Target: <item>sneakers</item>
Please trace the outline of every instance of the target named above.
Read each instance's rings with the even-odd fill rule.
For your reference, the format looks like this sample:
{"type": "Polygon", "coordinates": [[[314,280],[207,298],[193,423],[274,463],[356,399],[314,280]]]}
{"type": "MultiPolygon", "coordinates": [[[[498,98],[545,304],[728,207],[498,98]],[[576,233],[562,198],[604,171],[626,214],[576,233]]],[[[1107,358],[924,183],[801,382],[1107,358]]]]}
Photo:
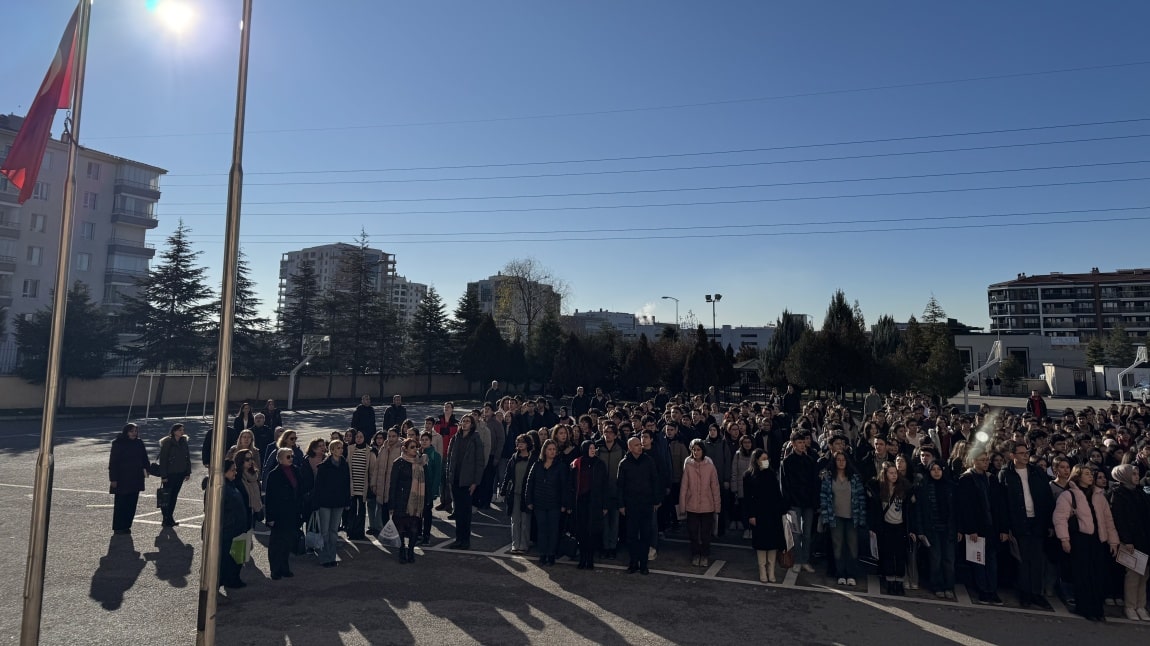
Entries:
{"type": "Polygon", "coordinates": [[[997,594],[989,595],[989,604],[996,606],[1004,606],[1005,604],[997,594]]]}
{"type": "Polygon", "coordinates": [[[837,584],[841,586],[843,586],[847,585],[847,582],[845,578],[841,577],[837,579],[837,584]]]}
{"type": "Polygon", "coordinates": [[[1137,608],[1136,613],[1140,619],[1140,620],[1145,621],[1150,621],[1150,612],[1145,608],[1137,608]]]}
{"type": "Polygon", "coordinates": [[[1128,607],[1124,609],[1124,614],[1127,619],[1133,621],[1138,621],[1141,619],[1135,609],[1128,607]]]}
{"type": "Polygon", "coordinates": [[[744,531],[742,537],[744,539],[748,539],[748,540],[752,538],[752,531],[748,529],[744,531]]]}
{"type": "Polygon", "coordinates": [[[801,571],[801,567],[799,564],[795,564],[791,569],[793,572],[798,573],[801,571]]]}
{"type": "Polygon", "coordinates": [[[957,600],[954,592],[950,590],[946,590],[948,591],[944,591],[945,596],[947,600],[953,600],[951,601],[957,600]]]}
{"type": "Polygon", "coordinates": [[[850,587],[854,587],[858,585],[856,579],[852,578],[847,578],[846,581],[846,585],[850,587]]]}
{"type": "Polygon", "coordinates": [[[691,564],[694,566],[698,566],[700,563],[700,557],[695,555],[692,559],[691,564]]]}
{"type": "Polygon", "coordinates": [[[916,581],[911,581],[907,583],[907,587],[912,590],[917,590],[919,589],[919,585],[916,581]]]}
{"type": "Polygon", "coordinates": [[[700,557],[699,562],[699,566],[705,568],[709,566],[709,559],[706,557],[700,557]]]}
{"type": "Polygon", "coordinates": [[[654,547],[650,547],[648,553],[648,561],[652,561],[656,560],[657,555],[657,551],[654,547]]]}
{"type": "Polygon", "coordinates": [[[814,573],[815,571],[811,565],[807,564],[802,564],[800,569],[804,572],[810,573],[814,573]]]}

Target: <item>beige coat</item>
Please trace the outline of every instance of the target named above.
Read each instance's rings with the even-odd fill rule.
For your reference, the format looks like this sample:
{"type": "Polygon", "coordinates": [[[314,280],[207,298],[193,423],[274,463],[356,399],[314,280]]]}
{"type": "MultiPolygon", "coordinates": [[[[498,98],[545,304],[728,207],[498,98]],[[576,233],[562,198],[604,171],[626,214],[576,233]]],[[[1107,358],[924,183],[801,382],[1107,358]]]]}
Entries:
{"type": "Polygon", "coordinates": [[[369,473],[368,480],[370,488],[374,493],[378,501],[387,502],[389,498],[390,479],[393,462],[402,455],[402,445],[398,443],[391,447],[386,443],[378,449],[378,454],[373,454],[369,464],[369,473]]]}

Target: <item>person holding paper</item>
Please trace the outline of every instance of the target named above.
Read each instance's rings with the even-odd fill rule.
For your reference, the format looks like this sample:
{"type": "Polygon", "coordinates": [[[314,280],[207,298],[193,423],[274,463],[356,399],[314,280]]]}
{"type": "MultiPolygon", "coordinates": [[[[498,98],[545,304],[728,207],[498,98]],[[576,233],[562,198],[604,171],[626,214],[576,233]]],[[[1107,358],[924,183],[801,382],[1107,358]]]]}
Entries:
{"type": "Polygon", "coordinates": [[[1017,542],[1019,561],[1018,578],[1015,585],[1021,607],[1026,609],[1032,604],[1047,611],[1053,609],[1043,595],[1046,564],[1044,542],[1052,533],[1052,518],[1054,499],[1049,486],[1049,479],[1043,470],[1029,462],[1030,450],[1026,442],[1014,442],[1011,457],[1013,463],[1000,471],[998,477],[1003,495],[995,497],[1000,540],[1006,541],[1012,538],[1017,542]]]}
{"type": "Polygon", "coordinates": [[[975,587],[978,592],[977,604],[1001,606],[1005,605],[997,593],[997,546],[989,542],[998,538],[993,519],[991,501],[993,495],[992,490],[997,484],[992,482],[987,473],[990,462],[989,452],[975,448],[966,458],[967,469],[959,478],[955,496],[958,536],[967,542],[968,559],[971,563],[975,587]],[[982,541],[982,564],[970,558],[970,547],[982,541]]]}
{"type": "Polygon", "coordinates": [[[1070,489],[1059,497],[1053,516],[1055,531],[1064,552],[1071,556],[1076,600],[1075,612],[1092,621],[1105,621],[1103,603],[1105,588],[1105,578],[1099,574],[1106,571],[1112,557],[1117,554],[1119,539],[1110,510],[1102,491],[1094,486],[1094,469],[1088,465],[1080,464],[1072,469],[1070,489]]]}
{"type": "MultiPolygon", "coordinates": [[[[1150,496],[1139,485],[1139,472],[1133,464],[1123,464],[1114,468],[1110,474],[1119,485],[1112,494],[1111,511],[1120,542],[1120,549],[1128,554],[1150,554],[1150,496]]],[[[1147,609],[1147,583],[1150,578],[1150,567],[1146,567],[1146,556],[1137,562],[1142,568],[1141,573],[1127,565],[1124,584],[1125,615],[1127,619],[1134,620],[1150,621],[1150,613],[1147,609]]]]}

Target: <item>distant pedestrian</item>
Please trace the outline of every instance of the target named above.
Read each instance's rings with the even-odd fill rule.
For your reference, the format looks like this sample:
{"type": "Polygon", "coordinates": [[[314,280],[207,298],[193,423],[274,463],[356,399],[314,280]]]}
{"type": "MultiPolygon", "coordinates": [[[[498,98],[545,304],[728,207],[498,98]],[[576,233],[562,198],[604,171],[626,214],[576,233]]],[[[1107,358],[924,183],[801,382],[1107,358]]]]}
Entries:
{"type": "Polygon", "coordinates": [[[353,413],[350,426],[355,429],[363,432],[366,437],[371,437],[376,431],[376,415],[374,407],[371,404],[371,397],[365,394],[361,398],[361,402],[356,408],[353,413]]]}
{"type": "Polygon", "coordinates": [[[136,424],[128,423],[113,441],[109,458],[109,468],[110,491],[114,496],[113,523],[114,534],[130,534],[137,507],[139,494],[145,487],[145,480],[148,475],[149,460],[145,446],[138,436],[138,428],[136,424]]]}

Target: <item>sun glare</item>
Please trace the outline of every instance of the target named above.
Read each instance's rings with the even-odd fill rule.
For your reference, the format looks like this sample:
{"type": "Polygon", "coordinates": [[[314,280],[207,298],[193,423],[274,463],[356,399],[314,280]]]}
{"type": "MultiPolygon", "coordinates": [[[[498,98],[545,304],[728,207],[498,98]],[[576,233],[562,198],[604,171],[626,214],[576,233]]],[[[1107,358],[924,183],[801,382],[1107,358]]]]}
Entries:
{"type": "Polygon", "coordinates": [[[182,33],[188,29],[194,21],[196,16],[191,6],[179,0],[161,0],[154,5],[154,11],[166,28],[175,33],[182,33]]]}

